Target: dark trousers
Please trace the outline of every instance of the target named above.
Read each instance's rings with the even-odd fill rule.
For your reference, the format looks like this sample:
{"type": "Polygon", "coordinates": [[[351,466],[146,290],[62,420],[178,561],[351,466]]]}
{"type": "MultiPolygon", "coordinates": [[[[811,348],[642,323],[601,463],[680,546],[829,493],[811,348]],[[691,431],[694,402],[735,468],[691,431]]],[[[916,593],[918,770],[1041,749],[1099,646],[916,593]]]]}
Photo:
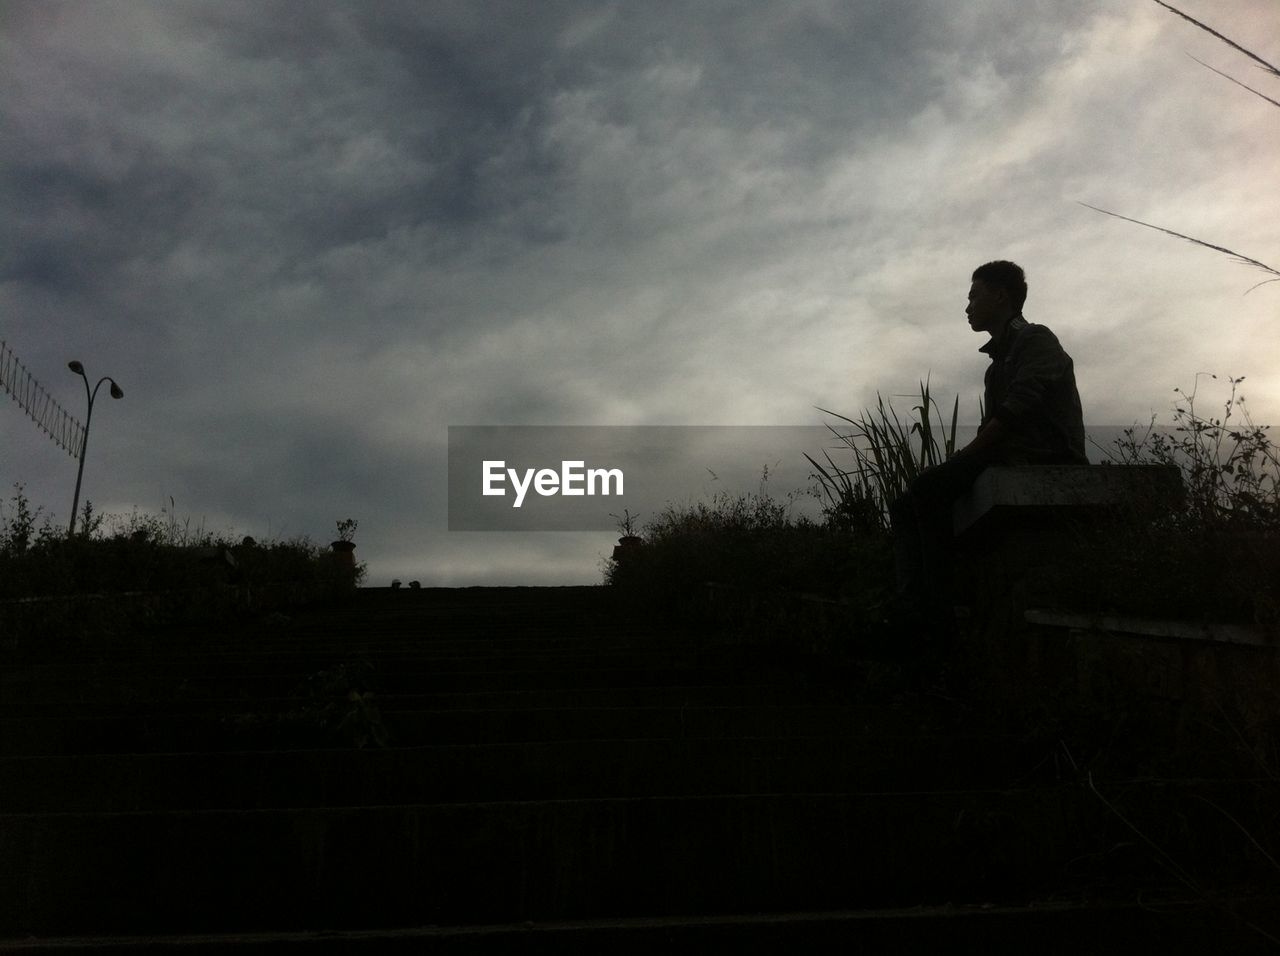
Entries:
{"type": "Polygon", "coordinates": [[[952,510],[954,502],[969,490],[978,476],[992,462],[989,456],[975,455],[955,458],[922,472],[890,507],[899,600],[929,615],[950,616],[951,594],[951,565],[954,540],[952,510]]]}

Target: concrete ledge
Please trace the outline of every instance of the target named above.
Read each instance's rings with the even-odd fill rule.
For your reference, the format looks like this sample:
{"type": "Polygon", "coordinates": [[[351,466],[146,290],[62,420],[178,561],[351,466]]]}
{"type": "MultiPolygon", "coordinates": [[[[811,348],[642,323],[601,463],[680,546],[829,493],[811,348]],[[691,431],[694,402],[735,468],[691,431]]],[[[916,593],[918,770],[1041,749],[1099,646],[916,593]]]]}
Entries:
{"type": "Polygon", "coordinates": [[[1027,623],[1078,630],[1103,631],[1121,634],[1216,643],[1245,645],[1275,648],[1260,631],[1238,625],[1150,619],[1118,614],[1090,614],[1029,609],[1023,614],[1027,623]]]}
{"type": "Polygon", "coordinates": [[[981,473],[968,494],[957,501],[953,509],[953,529],[958,536],[995,513],[1032,509],[1066,512],[1071,509],[1112,508],[1130,503],[1148,504],[1160,501],[1176,501],[1182,494],[1181,476],[1176,466],[1147,466],[1042,465],[1038,466],[991,466],[981,473]]]}

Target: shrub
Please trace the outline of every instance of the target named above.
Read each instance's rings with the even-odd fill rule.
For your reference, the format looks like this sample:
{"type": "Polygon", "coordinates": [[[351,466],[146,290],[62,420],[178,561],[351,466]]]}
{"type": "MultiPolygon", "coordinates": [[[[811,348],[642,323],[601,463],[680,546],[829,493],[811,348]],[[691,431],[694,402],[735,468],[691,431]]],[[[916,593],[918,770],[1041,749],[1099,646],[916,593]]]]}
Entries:
{"type": "Polygon", "coordinates": [[[707,501],[685,506],[670,506],[641,530],[643,545],[608,563],[606,581],[663,607],[684,607],[708,581],[759,592],[784,590],[840,596],[880,594],[886,585],[885,574],[891,567],[887,534],[880,532],[859,536],[828,521],[820,523],[791,515],[794,494],[782,502],[764,492],[736,495],[722,493],[707,501]]]}
{"type": "MultiPolygon", "coordinates": [[[[176,517],[172,497],[159,516],[135,511],[126,516],[100,514],[87,501],[75,535],[54,529],[47,515],[41,525],[42,509],[32,508],[19,484],[8,507],[0,507],[0,598],[38,597],[63,595],[178,590],[231,582],[255,587],[288,583],[330,594],[352,585],[352,570],[338,562],[330,551],[304,537],[258,544],[239,542],[233,533],[215,534],[176,517]],[[235,558],[234,570],[228,562],[210,559],[203,548],[230,552],[235,558]]],[[[359,583],[365,567],[355,567],[354,583],[359,583]]]]}
{"type": "Polygon", "coordinates": [[[1105,539],[1082,550],[1073,568],[1055,583],[1058,603],[1093,610],[1114,610],[1154,617],[1226,622],[1256,626],[1270,633],[1280,633],[1280,458],[1266,428],[1252,424],[1237,388],[1244,378],[1227,378],[1230,387],[1221,418],[1202,417],[1196,410],[1197,385],[1189,394],[1177,388],[1172,429],[1156,429],[1154,418],[1145,430],[1127,428],[1108,453],[1113,463],[1174,465],[1180,470],[1187,493],[1181,503],[1156,517],[1124,516],[1106,530],[1105,539]],[[1243,424],[1231,423],[1238,414],[1243,424]]]}
{"type": "Polygon", "coordinates": [[[24,493],[24,484],[15,483],[13,495],[7,508],[0,502],[0,558],[24,554],[32,546],[48,540],[56,534],[49,517],[45,515],[42,523],[38,528],[36,524],[44,509],[38,507],[33,512],[24,493]]]}
{"type": "Polygon", "coordinates": [[[822,522],[791,516],[796,492],[779,502],[766,492],[767,468],[759,494],[720,494],[708,501],[685,506],[671,506],[642,529],[643,548],[628,550],[620,559],[608,562],[606,581],[661,603],[681,605],[707,581],[751,590],[803,592],[845,599],[856,609],[875,605],[893,591],[893,568],[887,507],[918,473],[954,454],[958,397],[954,403],[949,428],[925,382],[921,382],[915,420],[905,420],[879,395],[876,408],[855,419],[827,411],[846,425],[828,425],[841,446],[853,457],[851,467],[843,468],[825,451],[825,465],[808,455],[824,501],[822,522]]]}
{"type": "Polygon", "coordinates": [[[1267,434],[1269,426],[1257,427],[1249,417],[1238,389],[1244,378],[1227,378],[1230,388],[1221,418],[1204,418],[1196,413],[1195,404],[1200,375],[1190,394],[1174,389],[1181,397],[1173,409],[1174,431],[1154,431],[1155,418],[1139,438],[1136,427],[1128,428],[1116,442],[1117,451],[1109,456],[1120,464],[1170,464],[1179,467],[1188,493],[1183,507],[1169,517],[1175,523],[1191,531],[1226,530],[1280,531],[1280,455],[1267,434]],[[1231,419],[1239,411],[1244,424],[1233,427],[1231,419]]]}

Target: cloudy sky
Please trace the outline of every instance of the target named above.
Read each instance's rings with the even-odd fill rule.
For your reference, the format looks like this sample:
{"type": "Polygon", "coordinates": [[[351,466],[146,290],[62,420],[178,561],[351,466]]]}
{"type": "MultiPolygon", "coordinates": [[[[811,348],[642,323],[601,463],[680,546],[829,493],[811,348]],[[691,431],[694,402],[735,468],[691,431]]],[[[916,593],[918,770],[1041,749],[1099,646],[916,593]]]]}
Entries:
{"type": "MultiPolygon", "coordinates": [[[[5,2],[0,9],[0,337],[67,408],[83,419],[84,387],[65,367],[70,358],[121,383],[126,398],[96,404],[83,494],[107,512],[175,510],[212,530],[330,541],[336,518],[354,517],[372,585],[400,576],[434,584],[598,582],[610,533],[448,533],[445,523],[447,425],[822,424],[816,405],[853,414],[882,394],[907,395],[925,375],[973,421],[985,362],[963,312],[971,269],[990,258],[1014,258],[1029,274],[1028,319],[1051,326],[1074,358],[1088,425],[1128,424],[1161,415],[1201,371],[1242,376],[1255,421],[1280,425],[1280,283],[1245,292],[1266,277],[1219,254],[1085,209],[1081,201],[1189,233],[1275,265],[1280,258],[1280,111],[1194,62],[1191,54],[1276,97],[1280,86],[1228,47],[1148,0],[839,0],[300,2],[5,2]]],[[[65,522],[76,466],[7,398],[0,407],[0,491],[22,481],[32,501],[65,522]]],[[[1182,8],[1275,63],[1280,7],[1274,0],[1183,0],[1182,8]]]]}

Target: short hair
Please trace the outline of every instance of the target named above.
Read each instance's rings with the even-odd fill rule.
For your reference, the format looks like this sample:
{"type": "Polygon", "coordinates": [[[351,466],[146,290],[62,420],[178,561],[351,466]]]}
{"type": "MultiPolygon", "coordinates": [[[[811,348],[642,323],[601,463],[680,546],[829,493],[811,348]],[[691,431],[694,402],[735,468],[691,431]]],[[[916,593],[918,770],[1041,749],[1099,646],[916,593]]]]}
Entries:
{"type": "Polygon", "coordinates": [[[1020,311],[1026,299],[1027,293],[1027,285],[1023,269],[1013,262],[1002,260],[996,260],[981,265],[973,273],[972,280],[979,280],[992,288],[1006,291],[1014,308],[1020,311]]]}

